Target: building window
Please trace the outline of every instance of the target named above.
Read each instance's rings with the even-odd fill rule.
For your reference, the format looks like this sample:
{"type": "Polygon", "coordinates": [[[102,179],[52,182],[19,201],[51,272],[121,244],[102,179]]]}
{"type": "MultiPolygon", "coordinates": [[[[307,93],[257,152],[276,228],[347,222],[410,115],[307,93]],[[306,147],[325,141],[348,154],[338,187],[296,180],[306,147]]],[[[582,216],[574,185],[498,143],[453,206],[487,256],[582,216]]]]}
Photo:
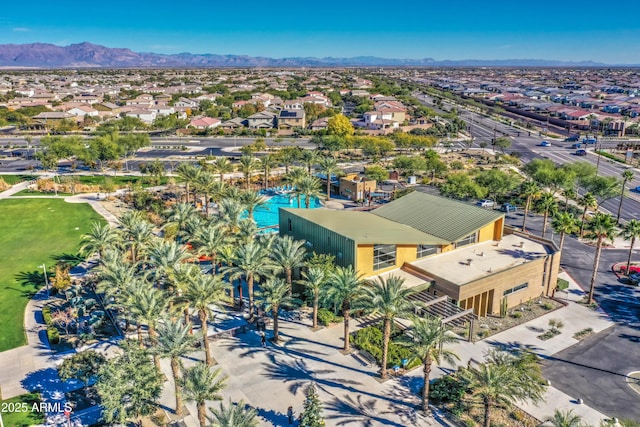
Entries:
{"type": "Polygon", "coordinates": [[[507,296],[522,290],[528,288],[528,283],[523,283],[525,284],[522,284],[506,290],[503,292],[503,296],[507,296]]]}
{"type": "Polygon", "coordinates": [[[375,244],[374,247],[374,252],[373,269],[374,271],[386,268],[395,266],[396,262],[396,245],[387,245],[375,244]]]}
{"type": "Polygon", "coordinates": [[[288,219],[288,230],[291,231],[292,231],[292,220],[290,219],[288,219]]]}
{"type": "Polygon", "coordinates": [[[461,239],[456,242],[456,248],[464,246],[475,243],[476,241],[476,233],[474,233],[461,239]]]}
{"type": "Polygon", "coordinates": [[[437,252],[438,247],[435,245],[418,245],[417,248],[417,258],[422,258],[431,255],[436,254],[437,252]]]}

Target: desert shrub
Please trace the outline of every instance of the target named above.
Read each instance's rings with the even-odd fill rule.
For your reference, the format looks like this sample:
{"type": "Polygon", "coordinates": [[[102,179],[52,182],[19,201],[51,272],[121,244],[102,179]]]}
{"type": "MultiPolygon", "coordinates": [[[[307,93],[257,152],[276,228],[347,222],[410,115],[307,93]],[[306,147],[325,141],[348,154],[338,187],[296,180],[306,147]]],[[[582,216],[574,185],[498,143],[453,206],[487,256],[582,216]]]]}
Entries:
{"type": "Polygon", "coordinates": [[[436,379],[431,383],[429,391],[429,397],[435,403],[439,403],[460,402],[465,393],[466,389],[466,384],[461,380],[453,376],[449,375],[436,379]]]}
{"type": "Polygon", "coordinates": [[[550,302],[546,302],[542,304],[542,307],[546,310],[550,310],[554,308],[553,304],[550,303],[550,302]]]}
{"type": "Polygon", "coordinates": [[[51,312],[51,310],[49,306],[45,306],[42,310],[42,313],[43,319],[46,325],[48,326],[52,325],[51,312]]]}
{"type": "Polygon", "coordinates": [[[60,338],[58,329],[54,326],[51,326],[47,328],[47,337],[50,344],[55,345],[59,343],[60,342],[60,338]]]}
{"type": "Polygon", "coordinates": [[[512,312],[511,317],[518,319],[522,317],[523,316],[522,312],[517,311],[513,313],[512,312]]]}
{"type": "MultiPolygon", "coordinates": [[[[361,329],[354,334],[352,340],[355,347],[359,349],[364,350],[371,354],[380,365],[382,360],[383,334],[381,328],[374,326],[370,326],[361,329]]],[[[411,369],[419,365],[421,361],[413,356],[409,349],[399,344],[392,339],[389,343],[387,363],[387,368],[395,366],[402,366],[402,360],[408,360],[407,369],[411,369]]],[[[397,339],[403,339],[401,337],[397,339]]]]}
{"type": "Polygon", "coordinates": [[[335,323],[343,320],[342,319],[341,317],[337,316],[331,311],[325,308],[320,308],[318,311],[318,321],[321,325],[326,326],[330,325],[331,323],[335,323]]]}

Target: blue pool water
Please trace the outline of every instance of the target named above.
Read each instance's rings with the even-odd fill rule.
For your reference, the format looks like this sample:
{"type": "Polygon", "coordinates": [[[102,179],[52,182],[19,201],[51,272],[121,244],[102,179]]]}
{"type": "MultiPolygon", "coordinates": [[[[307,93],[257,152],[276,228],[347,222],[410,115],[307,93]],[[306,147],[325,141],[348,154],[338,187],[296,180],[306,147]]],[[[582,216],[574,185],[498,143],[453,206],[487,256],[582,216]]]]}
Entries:
{"type": "MultiPolygon", "coordinates": [[[[256,221],[258,228],[271,227],[279,224],[278,211],[280,207],[287,208],[298,208],[296,197],[289,198],[289,195],[276,195],[268,200],[265,205],[258,208],[254,211],[254,220],[256,221]]],[[[318,199],[312,199],[310,206],[311,209],[317,208],[322,206],[318,199]]],[[[300,204],[301,209],[305,207],[304,201],[301,197],[300,204]]]]}

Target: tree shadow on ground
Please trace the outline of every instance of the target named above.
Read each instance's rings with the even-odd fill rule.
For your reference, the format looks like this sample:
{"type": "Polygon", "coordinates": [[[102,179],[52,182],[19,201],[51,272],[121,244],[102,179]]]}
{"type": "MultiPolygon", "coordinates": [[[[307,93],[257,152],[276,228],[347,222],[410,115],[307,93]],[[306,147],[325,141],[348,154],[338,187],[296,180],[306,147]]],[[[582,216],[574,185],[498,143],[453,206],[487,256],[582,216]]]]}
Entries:
{"type": "Polygon", "coordinates": [[[339,426],[354,424],[365,427],[372,427],[379,424],[400,427],[404,427],[407,425],[415,425],[416,415],[416,411],[412,408],[405,407],[401,414],[395,408],[391,408],[387,411],[381,411],[377,408],[375,399],[369,399],[365,400],[362,395],[358,395],[354,398],[350,395],[341,399],[335,398],[331,401],[325,404],[325,408],[328,412],[325,418],[334,421],[333,424],[339,426]],[[406,422],[400,423],[380,417],[387,414],[399,415],[402,418],[408,418],[406,422]],[[408,421],[413,419],[414,422],[408,421]]]}
{"type": "Polygon", "coordinates": [[[46,285],[44,275],[42,269],[37,269],[32,271],[25,271],[17,273],[14,277],[21,286],[26,287],[33,287],[34,289],[38,289],[43,287],[46,285]]]}

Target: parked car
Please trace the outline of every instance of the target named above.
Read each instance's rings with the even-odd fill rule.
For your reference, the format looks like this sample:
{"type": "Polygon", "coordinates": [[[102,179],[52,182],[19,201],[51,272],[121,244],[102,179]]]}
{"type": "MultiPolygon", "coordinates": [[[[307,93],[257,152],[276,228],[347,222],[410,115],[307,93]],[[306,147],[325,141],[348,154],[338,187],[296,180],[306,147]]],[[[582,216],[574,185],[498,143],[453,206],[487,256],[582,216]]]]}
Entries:
{"type": "Polygon", "coordinates": [[[571,145],[571,148],[574,149],[578,149],[582,147],[582,144],[580,143],[575,143],[571,145]]]}
{"type": "Polygon", "coordinates": [[[596,144],[597,140],[596,138],[592,137],[587,137],[583,138],[583,143],[588,144],[596,144]]]}
{"type": "Polygon", "coordinates": [[[587,155],[587,151],[583,149],[578,149],[580,150],[576,150],[575,155],[578,156],[585,156],[587,155]]]}
{"type": "Polygon", "coordinates": [[[485,208],[490,208],[494,207],[495,203],[492,200],[488,199],[484,199],[477,202],[476,201],[476,206],[482,207],[485,208]]]}
{"type": "Polygon", "coordinates": [[[640,194],[640,186],[638,186],[633,189],[634,192],[639,192],[640,194]]]}
{"type": "Polygon", "coordinates": [[[508,213],[517,211],[517,207],[511,204],[507,203],[506,203],[501,206],[500,211],[508,213]]]}
{"type": "Polygon", "coordinates": [[[567,142],[575,142],[579,141],[579,135],[571,135],[564,140],[567,142]]]}
{"type": "Polygon", "coordinates": [[[543,147],[550,147],[551,145],[551,143],[547,141],[542,141],[539,145],[543,147]]]}

